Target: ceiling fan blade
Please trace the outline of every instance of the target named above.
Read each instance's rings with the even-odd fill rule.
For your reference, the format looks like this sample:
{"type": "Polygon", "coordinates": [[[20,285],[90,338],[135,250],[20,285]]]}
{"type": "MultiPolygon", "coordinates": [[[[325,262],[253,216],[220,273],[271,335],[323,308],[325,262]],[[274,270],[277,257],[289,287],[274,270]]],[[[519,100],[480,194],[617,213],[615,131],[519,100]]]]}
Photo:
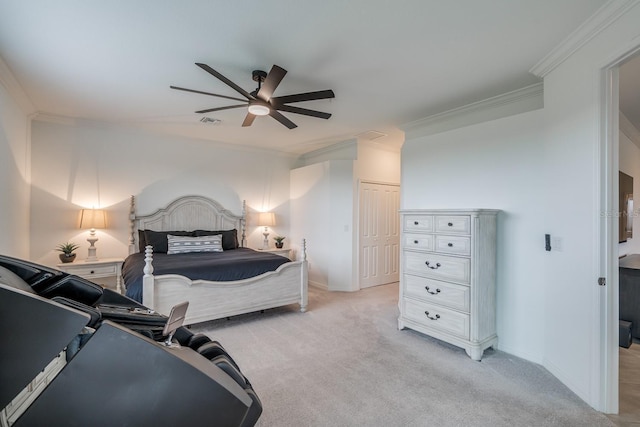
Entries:
{"type": "Polygon", "coordinates": [[[282,124],[290,129],[296,128],[297,126],[296,124],[291,121],[283,115],[277,111],[271,107],[269,115],[278,121],[282,124]]]}
{"type": "Polygon", "coordinates": [[[246,109],[247,105],[248,104],[244,104],[240,105],[236,105],[221,107],[214,108],[196,111],[194,112],[197,113],[206,113],[231,109],[245,107],[246,109]]]}
{"type": "Polygon", "coordinates": [[[227,99],[241,101],[246,101],[243,99],[237,98],[223,95],[217,94],[201,91],[184,88],[175,86],[170,86],[171,89],[179,90],[189,92],[213,96],[227,99]]]}
{"type": "Polygon", "coordinates": [[[332,90],[323,90],[321,91],[309,92],[283,96],[270,98],[273,105],[277,105],[294,102],[299,102],[332,98],[336,97],[332,90]]]}
{"type": "Polygon", "coordinates": [[[242,124],[242,127],[246,127],[251,126],[256,117],[257,116],[253,114],[248,112],[242,124]]]}
{"type": "Polygon", "coordinates": [[[257,94],[259,98],[267,102],[271,99],[273,93],[285,75],[286,75],[287,71],[277,65],[273,65],[267,76],[262,84],[260,89],[257,94]]]}
{"type": "Polygon", "coordinates": [[[218,72],[207,65],[200,63],[196,63],[196,65],[214,76],[244,96],[249,100],[256,99],[250,95],[250,94],[230,80],[218,72]]]}
{"type": "Polygon", "coordinates": [[[286,105],[280,105],[276,107],[278,110],[293,113],[325,119],[329,119],[332,114],[308,109],[292,106],[286,105]]]}

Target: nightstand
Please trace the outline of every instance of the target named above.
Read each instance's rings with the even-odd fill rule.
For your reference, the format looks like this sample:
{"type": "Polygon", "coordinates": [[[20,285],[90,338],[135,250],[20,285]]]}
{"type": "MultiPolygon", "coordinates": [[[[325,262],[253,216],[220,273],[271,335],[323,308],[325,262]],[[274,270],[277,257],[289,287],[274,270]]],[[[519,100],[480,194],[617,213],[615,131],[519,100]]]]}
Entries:
{"type": "Polygon", "coordinates": [[[97,278],[114,277],[116,278],[116,290],[118,293],[122,293],[121,285],[122,279],[122,264],[124,260],[120,258],[106,258],[95,261],[82,261],[82,260],[71,263],[67,263],[57,264],[58,269],[67,273],[76,275],[92,281],[97,278]]]}
{"type": "Polygon", "coordinates": [[[290,255],[291,250],[287,248],[271,248],[267,249],[256,249],[256,250],[270,253],[285,257],[291,259],[291,253],[290,255]]]}

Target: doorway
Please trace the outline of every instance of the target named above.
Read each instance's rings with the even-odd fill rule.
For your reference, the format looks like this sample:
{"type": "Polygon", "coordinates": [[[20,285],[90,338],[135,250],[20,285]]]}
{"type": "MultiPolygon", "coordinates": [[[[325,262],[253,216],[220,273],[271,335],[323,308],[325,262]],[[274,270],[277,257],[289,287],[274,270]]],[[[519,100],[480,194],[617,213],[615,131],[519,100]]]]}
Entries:
{"type": "MultiPolygon", "coordinates": [[[[613,152],[617,154],[614,164],[619,171],[611,170],[613,175],[612,196],[617,198],[619,216],[613,225],[618,235],[612,236],[617,252],[612,267],[614,286],[610,294],[613,299],[614,311],[617,317],[609,320],[614,322],[617,330],[617,319],[626,320],[630,315],[635,322],[636,312],[640,307],[630,306],[636,283],[628,278],[635,274],[633,269],[625,268],[633,265],[633,261],[640,253],[640,236],[637,228],[640,224],[636,209],[628,210],[629,201],[633,202],[634,198],[633,181],[640,182],[640,55],[636,54],[619,62],[611,74],[612,83],[611,90],[617,90],[617,99],[612,99],[613,108],[618,107],[618,128],[617,137],[609,142],[614,146],[613,152]],[[626,179],[629,190],[623,191],[626,179]],[[620,265],[626,266],[620,273],[620,265]],[[623,275],[626,279],[620,280],[623,275]]],[[[617,341],[611,350],[612,357],[618,356],[614,368],[608,372],[615,375],[617,388],[617,403],[618,415],[611,417],[614,422],[640,423],[640,409],[637,404],[640,393],[640,342],[636,327],[634,340],[629,348],[621,347],[617,341]]]]}
{"type": "Polygon", "coordinates": [[[396,282],[399,280],[399,211],[400,186],[396,184],[387,184],[361,181],[359,188],[359,226],[358,253],[359,275],[358,280],[360,289],[396,282]]]}
{"type": "MultiPolygon", "coordinates": [[[[623,253],[619,244],[619,219],[617,214],[619,209],[619,172],[621,168],[621,153],[620,148],[621,130],[621,110],[620,97],[622,88],[620,86],[620,68],[640,52],[640,45],[614,59],[606,67],[602,68],[601,126],[602,132],[600,151],[600,217],[605,219],[600,221],[600,241],[599,256],[602,275],[607,278],[607,285],[601,287],[600,302],[601,323],[600,338],[601,345],[600,364],[602,371],[601,407],[604,413],[615,414],[619,413],[619,384],[620,377],[619,366],[619,257],[623,253]]],[[[609,416],[615,421],[623,414],[609,416]]]]}

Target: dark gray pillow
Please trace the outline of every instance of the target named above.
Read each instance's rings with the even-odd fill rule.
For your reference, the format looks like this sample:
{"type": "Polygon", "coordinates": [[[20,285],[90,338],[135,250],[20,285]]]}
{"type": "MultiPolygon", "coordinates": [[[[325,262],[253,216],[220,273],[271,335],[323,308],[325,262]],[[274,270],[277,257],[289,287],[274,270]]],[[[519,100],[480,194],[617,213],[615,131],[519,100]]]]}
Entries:
{"type": "Polygon", "coordinates": [[[195,237],[208,236],[222,234],[222,244],[223,250],[230,250],[235,249],[239,247],[237,236],[237,232],[236,228],[231,230],[220,230],[216,231],[204,230],[196,230],[193,232],[195,237]]]}
{"type": "Polygon", "coordinates": [[[143,253],[145,250],[146,244],[147,246],[145,235],[145,230],[138,230],[138,238],[139,252],[143,253]]]}
{"type": "Polygon", "coordinates": [[[167,235],[171,234],[175,236],[194,236],[193,232],[189,231],[164,231],[160,232],[151,230],[144,230],[146,245],[150,245],[153,246],[153,253],[167,253],[168,249],[168,244],[167,235]]]}

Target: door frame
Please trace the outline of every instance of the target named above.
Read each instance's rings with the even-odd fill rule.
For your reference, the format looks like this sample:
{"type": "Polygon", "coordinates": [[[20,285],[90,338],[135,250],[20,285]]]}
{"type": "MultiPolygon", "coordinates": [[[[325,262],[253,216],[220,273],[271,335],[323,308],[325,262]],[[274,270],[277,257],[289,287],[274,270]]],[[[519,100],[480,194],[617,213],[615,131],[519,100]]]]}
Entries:
{"type": "Polygon", "coordinates": [[[640,44],[636,43],[623,47],[610,57],[600,68],[600,141],[598,153],[599,159],[599,176],[597,192],[599,199],[598,225],[599,244],[596,250],[601,275],[608,283],[600,289],[599,307],[600,319],[600,380],[601,387],[598,393],[599,409],[606,413],[618,413],[619,407],[619,325],[619,287],[618,232],[619,220],[617,215],[618,205],[619,137],[619,67],[623,62],[640,53],[640,44]]]}
{"type": "Polygon", "coordinates": [[[360,236],[361,226],[360,222],[361,190],[361,185],[364,183],[380,185],[396,186],[401,190],[401,184],[392,182],[380,181],[359,178],[357,181],[357,190],[356,188],[357,195],[354,213],[354,223],[357,225],[354,227],[355,235],[355,252],[354,256],[355,260],[355,268],[353,273],[354,281],[357,285],[357,290],[363,289],[360,284],[360,236]]]}

